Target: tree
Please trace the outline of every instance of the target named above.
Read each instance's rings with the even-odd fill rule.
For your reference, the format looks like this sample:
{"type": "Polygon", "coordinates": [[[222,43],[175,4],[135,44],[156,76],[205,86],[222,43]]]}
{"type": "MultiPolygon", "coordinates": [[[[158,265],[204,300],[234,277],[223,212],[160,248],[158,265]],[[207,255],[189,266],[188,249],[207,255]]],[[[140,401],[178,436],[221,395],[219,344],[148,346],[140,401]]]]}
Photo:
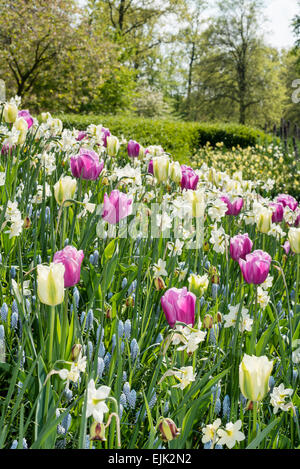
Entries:
{"type": "Polygon", "coordinates": [[[31,90],[39,75],[58,60],[66,44],[72,44],[75,39],[73,24],[77,11],[73,0],[7,0],[0,0],[0,31],[1,53],[1,74],[6,80],[14,79],[17,95],[22,96],[31,90]]]}

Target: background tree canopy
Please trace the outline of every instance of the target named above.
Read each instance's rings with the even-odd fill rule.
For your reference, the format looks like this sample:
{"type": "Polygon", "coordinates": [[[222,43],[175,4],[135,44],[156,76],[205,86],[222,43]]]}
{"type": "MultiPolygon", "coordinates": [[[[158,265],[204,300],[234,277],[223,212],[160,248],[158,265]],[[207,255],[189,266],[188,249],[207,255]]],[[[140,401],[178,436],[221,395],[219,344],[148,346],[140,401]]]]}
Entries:
{"type": "Polygon", "coordinates": [[[5,81],[8,94],[22,96],[24,105],[28,104],[38,112],[46,109],[52,112],[111,114],[126,112],[147,117],[169,117],[194,121],[218,121],[246,123],[260,126],[277,124],[284,117],[298,123],[300,115],[299,106],[292,101],[293,83],[300,75],[300,9],[291,26],[295,35],[295,46],[290,50],[278,50],[267,45],[261,32],[263,20],[261,0],[231,0],[215,1],[215,14],[211,17],[207,16],[208,3],[203,0],[30,0],[0,0],[0,78],[5,81]]]}

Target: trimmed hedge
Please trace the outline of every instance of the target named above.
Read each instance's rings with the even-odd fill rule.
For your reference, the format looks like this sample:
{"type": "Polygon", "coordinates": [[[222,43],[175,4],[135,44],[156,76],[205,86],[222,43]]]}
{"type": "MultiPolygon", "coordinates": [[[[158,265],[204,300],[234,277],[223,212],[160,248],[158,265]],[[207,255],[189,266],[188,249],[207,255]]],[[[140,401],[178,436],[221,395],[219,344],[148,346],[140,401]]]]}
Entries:
{"type": "Polygon", "coordinates": [[[208,141],[213,146],[221,142],[228,148],[239,146],[243,148],[260,144],[269,144],[273,142],[274,138],[259,130],[245,126],[234,124],[214,124],[161,120],[154,119],[122,116],[107,116],[87,115],[63,114],[55,116],[61,119],[65,127],[70,129],[75,128],[79,130],[85,130],[89,124],[102,125],[109,128],[111,133],[119,137],[123,136],[127,139],[131,138],[137,141],[144,146],[155,145],[160,145],[176,159],[182,162],[188,161],[188,157],[195,154],[198,148],[205,145],[208,141]]]}

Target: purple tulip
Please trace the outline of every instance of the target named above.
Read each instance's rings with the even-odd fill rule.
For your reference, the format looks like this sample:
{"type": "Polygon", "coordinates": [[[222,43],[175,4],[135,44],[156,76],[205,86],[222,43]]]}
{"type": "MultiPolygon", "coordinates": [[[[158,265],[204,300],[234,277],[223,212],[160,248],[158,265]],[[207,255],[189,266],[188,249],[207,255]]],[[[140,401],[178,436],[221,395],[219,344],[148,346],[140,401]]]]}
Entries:
{"type": "Polygon", "coordinates": [[[234,236],[230,241],[230,254],[232,258],[236,261],[238,261],[241,257],[241,259],[245,259],[246,255],[250,253],[252,248],[253,244],[247,233],[243,234],[234,236]]]}
{"type": "Polygon", "coordinates": [[[247,255],[246,256],[245,260],[241,259],[238,261],[245,281],[249,284],[253,284],[257,285],[263,283],[266,279],[269,273],[271,263],[272,259],[270,255],[262,250],[257,250],[247,255]]]}
{"type": "Polygon", "coordinates": [[[226,213],[224,214],[229,215],[237,216],[240,212],[243,206],[244,202],[242,198],[236,198],[232,204],[230,200],[227,196],[223,196],[219,198],[227,205],[228,209],[226,213]]]}
{"type": "Polygon", "coordinates": [[[93,151],[87,149],[81,148],[79,154],[71,157],[70,161],[71,171],[73,176],[77,178],[81,178],[87,180],[96,180],[101,172],[104,166],[104,162],[101,160],[99,163],[99,155],[93,151]]]}
{"type": "Polygon", "coordinates": [[[109,129],[107,128],[102,127],[102,131],[103,135],[102,138],[104,147],[107,147],[107,137],[112,135],[111,134],[111,133],[109,129]]]}
{"type": "Polygon", "coordinates": [[[79,131],[77,136],[76,141],[80,141],[87,137],[88,133],[87,135],[87,132],[81,131],[79,131]]]}
{"type": "Polygon", "coordinates": [[[153,160],[150,160],[148,166],[148,173],[152,174],[152,175],[154,174],[153,169],[153,160]]]}
{"type": "Polygon", "coordinates": [[[293,211],[295,211],[298,206],[298,203],[296,199],[288,194],[279,194],[276,198],[275,202],[282,204],[284,208],[285,207],[287,206],[293,211]]]}
{"type": "Polygon", "coordinates": [[[54,254],[53,261],[55,263],[62,263],[65,267],[64,280],[64,284],[65,288],[75,286],[80,280],[80,276],[81,264],[84,257],[84,254],[82,250],[78,251],[75,247],[71,246],[66,246],[63,250],[59,251],[54,254]]]}
{"type": "Polygon", "coordinates": [[[129,140],[127,148],[129,158],[130,157],[137,157],[139,156],[140,148],[140,144],[137,142],[133,140],[129,140]]]}
{"type": "Polygon", "coordinates": [[[103,219],[111,224],[116,224],[122,219],[128,217],[132,212],[132,199],[125,194],[117,190],[113,190],[108,198],[105,192],[104,199],[104,204],[102,216],[103,219]]]}
{"type": "Polygon", "coordinates": [[[282,204],[280,203],[270,203],[269,205],[272,209],[273,210],[272,221],[274,223],[278,223],[282,222],[284,213],[284,209],[282,204]]]}
{"type": "Polygon", "coordinates": [[[300,214],[299,214],[296,219],[294,226],[297,227],[300,225],[300,214]]]}
{"type": "Polygon", "coordinates": [[[195,173],[193,169],[185,165],[181,165],[182,176],[181,183],[181,188],[184,189],[190,189],[195,190],[197,186],[199,178],[199,176],[195,173]]]}
{"type": "Polygon", "coordinates": [[[28,127],[29,130],[31,128],[34,122],[34,121],[28,110],[22,110],[18,112],[18,117],[22,117],[27,123],[28,127]]]}
{"type": "Polygon", "coordinates": [[[166,291],[166,293],[162,296],[161,301],[162,308],[165,314],[167,321],[171,328],[175,327],[176,322],[181,322],[193,326],[195,321],[195,314],[196,296],[192,293],[187,291],[186,287],[179,289],[173,287],[166,291]]]}

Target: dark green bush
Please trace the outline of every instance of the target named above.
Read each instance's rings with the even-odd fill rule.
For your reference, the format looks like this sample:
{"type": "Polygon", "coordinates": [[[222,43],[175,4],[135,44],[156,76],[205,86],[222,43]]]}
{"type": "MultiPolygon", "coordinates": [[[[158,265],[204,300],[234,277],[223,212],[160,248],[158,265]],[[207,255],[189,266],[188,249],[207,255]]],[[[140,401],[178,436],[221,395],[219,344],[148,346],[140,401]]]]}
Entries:
{"type": "Polygon", "coordinates": [[[270,144],[274,139],[261,131],[248,127],[236,124],[213,124],[160,120],[145,118],[122,116],[107,116],[85,115],[64,114],[56,116],[62,120],[65,127],[70,129],[75,128],[81,130],[85,130],[89,124],[100,124],[110,129],[111,133],[119,137],[123,136],[127,139],[131,138],[137,141],[144,146],[155,145],[160,145],[176,159],[182,162],[186,162],[190,156],[195,154],[198,148],[205,145],[208,141],[213,146],[222,141],[227,148],[240,145],[243,148],[257,144],[270,144]]]}

